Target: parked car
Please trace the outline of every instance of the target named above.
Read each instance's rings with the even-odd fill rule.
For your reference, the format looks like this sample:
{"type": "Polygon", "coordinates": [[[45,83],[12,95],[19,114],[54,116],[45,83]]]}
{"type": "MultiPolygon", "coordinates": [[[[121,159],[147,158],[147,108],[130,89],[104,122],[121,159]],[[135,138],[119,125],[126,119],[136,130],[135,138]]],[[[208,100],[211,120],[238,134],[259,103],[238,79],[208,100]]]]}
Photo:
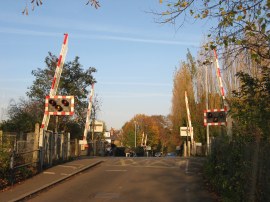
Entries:
{"type": "Polygon", "coordinates": [[[176,157],[177,156],[175,152],[170,152],[166,154],[166,157],[176,157]]]}
{"type": "Polygon", "coordinates": [[[156,152],[155,155],[155,157],[161,157],[162,156],[162,152],[156,152]]]}

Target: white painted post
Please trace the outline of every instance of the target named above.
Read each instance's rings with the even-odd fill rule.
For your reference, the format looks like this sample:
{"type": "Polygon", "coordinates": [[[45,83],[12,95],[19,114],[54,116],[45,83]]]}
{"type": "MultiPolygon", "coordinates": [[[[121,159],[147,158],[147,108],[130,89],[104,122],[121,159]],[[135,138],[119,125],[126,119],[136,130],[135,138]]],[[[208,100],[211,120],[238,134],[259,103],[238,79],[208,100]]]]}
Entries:
{"type": "MultiPolygon", "coordinates": [[[[33,147],[33,153],[32,162],[37,162],[38,158],[38,147],[39,131],[39,123],[36,123],[35,126],[34,140],[33,147]]],[[[38,164],[33,164],[36,165],[38,164]]]]}
{"type": "MultiPolygon", "coordinates": [[[[92,84],[92,88],[90,92],[88,107],[87,112],[85,125],[83,137],[83,142],[87,144],[82,144],[81,148],[86,149],[84,148],[89,146],[87,142],[87,135],[90,130],[90,121],[92,106],[93,99],[94,93],[94,84],[92,84]]],[[[93,137],[92,140],[93,142],[93,137]]]]}

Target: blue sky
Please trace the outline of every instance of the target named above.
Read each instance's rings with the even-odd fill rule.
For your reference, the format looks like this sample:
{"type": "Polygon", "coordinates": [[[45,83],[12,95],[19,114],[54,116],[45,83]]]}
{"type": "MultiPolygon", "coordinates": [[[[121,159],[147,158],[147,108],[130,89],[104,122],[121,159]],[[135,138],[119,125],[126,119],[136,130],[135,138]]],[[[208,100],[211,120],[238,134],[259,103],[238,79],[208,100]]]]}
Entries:
{"type": "Polygon", "coordinates": [[[10,0],[0,2],[1,11],[0,18],[0,119],[5,118],[4,112],[11,98],[17,101],[19,97],[24,97],[28,87],[32,85],[34,78],[31,74],[32,70],[45,67],[44,60],[49,51],[58,56],[60,52],[64,33],[69,33],[69,43],[66,61],[71,61],[78,55],[84,68],[92,66],[96,68],[98,72],[94,75],[97,81],[95,92],[102,102],[101,111],[98,115],[98,119],[105,121],[107,127],[121,128],[125,122],[130,120],[135,114],[158,115],[166,115],[170,114],[173,83],[173,74],[180,61],[186,58],[188,48],[195,56],[204,37],[207,33],[207,27],[204,23],[186,24],[177,31],[174,26],[168,24],[162,25],[155,22],[155,16],[148,11],[160,11],[164,5],[160,5],[158,0],[116,0],[110,1],[100,0],[101,7],[97,10],[90,6],[85,6],[86,0],[77,1],[71,0],[43,0],[43,5],[32,12],[30,4],[29,17],[21,14],[25,6],[25,1],[10,0]]]}

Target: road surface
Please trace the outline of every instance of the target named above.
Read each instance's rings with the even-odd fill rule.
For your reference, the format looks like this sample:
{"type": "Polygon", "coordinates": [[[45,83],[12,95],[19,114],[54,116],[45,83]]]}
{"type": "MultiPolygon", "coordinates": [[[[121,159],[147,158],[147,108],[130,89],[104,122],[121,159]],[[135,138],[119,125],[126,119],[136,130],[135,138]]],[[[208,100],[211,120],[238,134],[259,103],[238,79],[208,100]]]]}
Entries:
{"type": "Polygon", "coordinates": [[[78,202],[83,201],[107,201],[152,202],[166,202],[181,201],[185,202],[208,201],[216,201],[216,197],[207,191],[204,185],[201,173],[203,158],[179,158],[175,157],[169,158],[164,157],[140,158],[124,158],[113,157],[107,159],[101,164],[80,174],[73,177],[68,180],[56,185],[51,188],[27,200],[29,201],[44,202],[64,201],[65,202],[74,201],[78,202]]]}

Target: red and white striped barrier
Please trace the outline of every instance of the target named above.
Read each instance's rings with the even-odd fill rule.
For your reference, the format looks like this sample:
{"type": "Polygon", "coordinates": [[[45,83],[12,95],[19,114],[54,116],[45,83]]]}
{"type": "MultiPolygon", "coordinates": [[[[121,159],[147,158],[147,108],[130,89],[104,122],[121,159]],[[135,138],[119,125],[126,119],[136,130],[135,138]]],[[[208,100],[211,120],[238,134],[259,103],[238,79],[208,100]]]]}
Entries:
{"type": "MultiPolygon", "coordinates": [[[[64,38],[57,65],[54,77],[52,83],[49,96],[55,96],[58,88],[59,81],[61,76],[62,70],[65,60],[68,48],[68,33],[64,34],[64,38]]],[[[42,147],[43,147],[43,131],[48,129],[47,128],[49,123],[50,117],[50,115],[45,113],[44,114],[41,127],[40,130],[39,146],[42,147]]]]}
{"type": "Polygon", "coordinates": [[[50,92],[50,96],[52,96],[56,95],[57,90],[63,67],[66,56],[66,55],[68,48],[67,46],[68,42],[68,34],[64,34],[64,38],[60,54],[57,64],[57,65],[54,77],[52,83],[50,92]]]}
{"type": "Polygon", "coordinates": [[[218,59],[217,53],[215,49],[214,48],[214,52],[216,63],[217,75],[219,83],[219,84],[221,95],[224,101],[225,101],[225,95],[222,81],[220,69],[218,59]]]}
{"type": "Polygon", "coordinates": [[[94,94],[94,84],[92,84],[92,88],[90,92],[88,107],[87,112],[85,127],[83,137],[83,141],[82,139],[81,144],[85,146],[85,147],[89,146],[87,144],[87,134],[90,129],[90,121],[92,106],[92,101],[94,94]]]}
{"type": "Polygon", "coordinates": [[[187,93],[185,90],[185,98],[187,113],[188,123],[188,127],[191,139],[191,142],[193,142],[193,131],[191,121],[191,117],[189,107],[187,93]]]}

